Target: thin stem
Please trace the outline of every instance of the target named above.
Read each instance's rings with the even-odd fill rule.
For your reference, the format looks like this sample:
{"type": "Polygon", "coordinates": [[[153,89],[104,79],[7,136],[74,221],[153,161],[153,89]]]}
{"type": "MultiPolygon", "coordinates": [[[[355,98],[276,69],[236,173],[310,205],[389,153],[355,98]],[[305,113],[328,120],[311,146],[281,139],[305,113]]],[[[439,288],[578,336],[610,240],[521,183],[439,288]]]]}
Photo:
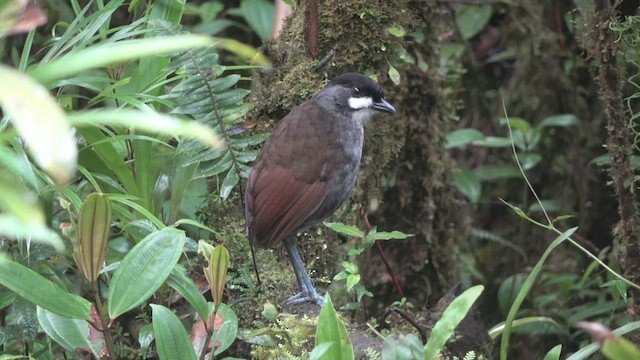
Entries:
{"type": "Polygon", "coordinates": [[[512,153],[513,151],[515,161],[529,189],[536,199],[536,200],[540,206],[543,213],[547,221],[549,226],[552,226],[553,224],[541,200],[526,175],[521,163],[517,157],[517,152],[513,135],[512,130],[504,102],[503,100],[502,104],[505,117],[511,141],[512,153]]]}
{"type": "MultiPolygon", "coordinates": [[[[214,310],[212,316],[213,321],[212,322],[212,327],[211,331],[208,327],[208,319],[204,320],[204,324],[207,335],[202,349],[198,360],[204,360],[210,343],[212,338],[212,336],[215,330],[215,323],[217,315],[218,306],[214,305],[214,310]]],[[[211,351],[212,356],[211,359],[215,359],[215,352],[216,348],[214,344],[211,351]]]]}
{"type": "MultiPolygon", "coordinates": [[[[401,287],[398,279],[391,267],[385,254],[380,243],[380,241],[376,240],[375,243],[377,249],[386,268],[388,273],[391,277],[397,292],[401,297],[405,297],[404,293],[401,287]]],[[[368,232],[372,229],[367,216],[365,215],[364,219],[368,232]]]]}
{"type": "Polygon", "coordinates": [[[115,348],[113,340],[110,333],[109,328],[104,326],[104,320],[105,318],[102,313],[103,311],[103,307],[96,281],[91,284],[93,292],[96,305],[96,310],[100,319],[102,323],[102,329],[94,325],[92,325],[95,329],[103,333],[105,340],[105,344],[110,359],[117,359],[115,352],[115,348]]]}

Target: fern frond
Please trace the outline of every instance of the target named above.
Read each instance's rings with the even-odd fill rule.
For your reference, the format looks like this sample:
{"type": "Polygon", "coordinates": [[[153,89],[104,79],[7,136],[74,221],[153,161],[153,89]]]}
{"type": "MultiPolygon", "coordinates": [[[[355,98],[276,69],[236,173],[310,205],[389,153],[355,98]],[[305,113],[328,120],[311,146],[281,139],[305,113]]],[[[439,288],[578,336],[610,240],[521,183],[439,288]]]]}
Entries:
{"type": "Polygon", "coordinates": [[[255,147],[267,138],[268,134],[247,135],[230,131],[253,106],[244,101],[251,91],[236,86],[241,77],[237,74],[230,74],[225,71],[225,67],[218,63],[219,56],[210,49],[201,49],[187,52],[174,58],[168,66],[168,70],[174,70],[183,78],[164,98],[174,100],[176,105],[172,113],[191,117],[212,127],[220,134],[224,141],[223,147],[219,149],[210,149],[192,141],[186,141],[179,150],[189,152],[190,160],[185,165],[200,164],[192,177],[197,178],[216,176],[222,180],[220,191],[221,198],[226,199],[242,178],[247,178],[250,167],[250,163],[254,161],[258,153],[255,147]]]}

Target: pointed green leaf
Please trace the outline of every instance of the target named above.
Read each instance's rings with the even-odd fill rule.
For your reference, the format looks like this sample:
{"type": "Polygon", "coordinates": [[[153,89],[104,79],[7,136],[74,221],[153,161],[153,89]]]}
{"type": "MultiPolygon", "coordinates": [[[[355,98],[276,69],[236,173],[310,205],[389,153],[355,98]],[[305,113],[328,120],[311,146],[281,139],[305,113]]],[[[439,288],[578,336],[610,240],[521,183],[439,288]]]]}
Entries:
{"type": "Polygon", "coordinates": [[[4,286],[32,303],[57,314],[71,318],[88,320],[91,306],[91,303],[84,299],[68,292],[29,268],[8,259],[4,254],[0,253],[0,285],[4,286]]]}
{"type": "Polygon", "coordinates": [[[321,356],[318,359],[328,360],[335,359],[349,360],[354,358],[353,348],[347,331],[345,325],[336,313],[329,295],[325,295],[325,301],[320,311],[316,333],[316,339],[315,346],[317,347],[322,344],[327,343],[331,344],[330,348],[321,356]]]}
{"type": "Polygon", "coordinates": [[[548,352],[545,356],[543,360],[560,360],[561,351],[562,349],[562,345],[560,344],[558,345],[557,345],[548,352]]]}
{"type": "Polygon", "coordinates": [[[74,352],[81,349],[86,351],[90,351],[97,359],[106,353],[104,338],[101,333],[97,330],[85,320],[72,319],[55,314],[39,307],[37,309],[37,317],[40,325],[48,336],[70,352],[74,352]]]}
{"type": "Polygon", "coordinates": [[[388,74],[391,80],[395,85],[399,85],[401,80],[401,77],[399,71],[393,66],[389,64],[389,67],[388,74]]]}
{"type": "Polygon", "coordinates": [[[176,315],[169,309],[161,305],[151,304],[152,310],[152,320],[158,356],[162,360],[172,360],[177,359],[192,360],[196,360],[197,358],[188,335],[183,325],[176,315]]]}
{"type": "Polygon", "coordinates": [[[491,4],[475,5],[461,5],[456,8],[456,25],[463,39],[468,40],[472,38],[485,28],[488,23],[493,13],[493,8],[491,4]]]}
{"type": "Polygon", "coordinates": [[[191,278],[187,276],[185,267],[177,263],[167,280],[167,284],[180,293],[196,311],[200,317],[204,319],[208,317],[209,313],[209,306],[206,300],[191,278]]]}
{"type": "Polygon", "coordinates": [[[424,348],[424,360],[431,360],[435,358],[438,353],[442,350],[446,342],[454,333],[455,328],[464,318],[484,289],[483,285],[478,285],[468,289],[460,295],[454,299],[443,313],[441,318],[436,324],[432,330],[431,334],[424,348]]]}
{"type": "Polygon", "coordinates": [[[476,141],[484,139],[486,137],[481,132],[475,129],[469,128],[455,130],[446,136],[446,148],[449,149],[462,147],[476,141]]]}
{"type": "Polygon", "coordinates": [[[199,35],[181,35],[179,36],[161,36],[144,39],[125,40],[116,42],[106,42],[102,44],[90,47],[65,55],[46,63],[41,63],[29,70],[29,74],[42,83],[47,83],[58,79],[62,79],[87,70],[148,56],[155,56],[193,48],[210,46],[216,43],[214,39],[199,35]]]}
{"type": "Polygon", "coordinates": [[[240,4],[240,11],[250,26],[260,37],[264,41],[271,38],[273,27],[273,22],[275,11],[275,7],[272,2],[264,0],[242,0],[240,4]]]}
{"type": "Polygon", "coordinates": [[[324,222],[324,225],[334,231],[344,235],[358,237],[364,237],[364,232],[356,227],[355,226],[347,225],[342,223],[338,223],[324,222]]]}
{"type": "Polygon", "coordinates": [[[135,110],[130,110],[118,109],[116,110],[95,110],[83,112],[77,112],[69,114],[69,120],[75,126],[94,126],[98,124],[114,126],[124,126],[131,129],[136,129],[169,136],[182,136],[191,137],[198,140],[211,147],[218,147],[220,144],[219,139],[212,129],[198,122],[179,119],[166,115],[154,112],[146,112],[135,110]]]}
{"type": "Polygon", "coordinates": [[[553,126],[560,127],[568,127],[573,126],[578,124],[578,118],[573,114],[559,114],[561,115],[556,115],[545,118],[537,127],[541,129],[547,127],[553,126]]]}
{"type": "Polygon", "coordinates": [[[477,203],[480,199],[482,192],[482,185],[480,181],[474,172],[469,169],[466,168],[462,169],[454,175],[454,183],[455,187],[473,203],[477,203]]]}
{"type": "Polygon", "coordinates": [[[360,282],[361,276],[360,274],[352,274],[348,275],[346,283],[347,287],[347,290],[350,291],[354,286],[360,282]]]}
{"type": "Polygon", "coordinates": [[[180,257],[186,239],[185,232],[170,227],[166,227],[149,235],[134,247],[124,258],[115,272],[111,281],[108,296],[108,309],[110,318],[113,319],[141,304],[151,296],[165,281],[180,257]]]}

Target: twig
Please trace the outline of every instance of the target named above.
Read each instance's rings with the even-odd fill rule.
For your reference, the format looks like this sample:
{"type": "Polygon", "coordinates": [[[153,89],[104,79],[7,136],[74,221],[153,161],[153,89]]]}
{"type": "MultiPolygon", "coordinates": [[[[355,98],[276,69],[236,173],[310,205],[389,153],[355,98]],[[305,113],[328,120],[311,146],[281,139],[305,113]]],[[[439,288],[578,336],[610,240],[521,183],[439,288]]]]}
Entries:
{"type": "MultiPolygon", "coordinates": [[[[388,260],[381,246],[380,241],[376,240],[375,243],[377,249],[386,268],[388,272],[391,277],[395,287],[400,297],[405,297],[404,293],[396,276],[390,265],[388,260]]],[[[368,231],[370,231],[372,227],[371,226],[367,216],[365,215],[364,219],[368,231]]]]}

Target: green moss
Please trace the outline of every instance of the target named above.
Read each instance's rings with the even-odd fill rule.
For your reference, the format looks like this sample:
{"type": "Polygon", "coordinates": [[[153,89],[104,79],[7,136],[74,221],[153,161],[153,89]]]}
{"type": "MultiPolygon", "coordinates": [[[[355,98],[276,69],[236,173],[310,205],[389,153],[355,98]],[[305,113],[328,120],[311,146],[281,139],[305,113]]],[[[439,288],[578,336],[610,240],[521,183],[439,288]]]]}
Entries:
{"type": "Polygon", "coordinates": [[[317,323],[317,319],[312,319],[306,316],[299,317],[289,314],[280,314],[275,323],[270,327],[275,331],[271,334],[282,334],[273,336],[276,341],[276,345],[272,347],[262,346],[254,346],[251,354],[253,359],[259,360],[266,359],[309,359],[309,353],[314,346],[315,330],[317,323]]]}

